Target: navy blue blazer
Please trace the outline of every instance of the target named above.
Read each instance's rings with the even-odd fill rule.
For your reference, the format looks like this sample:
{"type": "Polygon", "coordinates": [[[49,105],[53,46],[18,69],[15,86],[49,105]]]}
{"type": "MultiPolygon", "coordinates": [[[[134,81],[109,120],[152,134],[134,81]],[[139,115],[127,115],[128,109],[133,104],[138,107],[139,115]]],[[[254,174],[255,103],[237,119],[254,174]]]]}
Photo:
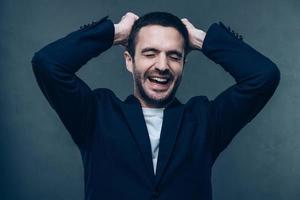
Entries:
{"type": "Polygon", "coordinates": [[[112,21],[106,17],[96,22],[88,25],[46,46],[36,53],[31,61],[37,82],[44,95],[58,115],[80,150],[84,167],[85,200],[148,200],[152,199],[169,200],[212,200],[211,170],[215,160],[241,128],[253,119],[263,107],[273,94],[280,80],[280,73],[276,65],[269,59],[245,43],[242,38],[230,30],[221,22],[212,24],[209,28],[203,44],[202,53],[232,75],[236,83],[211,100],[204,96],[196,96],[192,98],[185,104],[180,103],[176,98],[164,111],[164,115],[159,148],[159,153],[156,176],[153,169],[150,142],[140,103],[132,94],[124,101],[120,100],[111,90],[103,88],[91,90],[75,73],[92,58],[97,56],[112,46],[114,37],[114,26],[112,21]]]}

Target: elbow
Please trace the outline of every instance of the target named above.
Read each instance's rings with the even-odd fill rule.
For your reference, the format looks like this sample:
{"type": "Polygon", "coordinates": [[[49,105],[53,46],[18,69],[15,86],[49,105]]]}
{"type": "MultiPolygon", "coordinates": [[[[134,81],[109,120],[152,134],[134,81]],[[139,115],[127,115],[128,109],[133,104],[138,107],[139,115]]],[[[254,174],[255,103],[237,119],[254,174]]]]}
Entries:
{"type": "Polygon", "coordinates": [[[39,52],[36,52],[32,58],[31,62],[32,68],[36,76],[52,71],[51,66],[48,61],[48,59],[39,52]]]}
{"type": "Polygon", "coordinates": [[[40,58],[39,54],[40,53],[36,52],[33,57],[31,61],[32,68],[35,75],[36,76],[38,76],[39,73],[38,73],[42,67],[43,66],[42,61],[40,58]]]}
{"type": "Polygon", "coordinates": [[[263,78],[262,85],[261,83],[262,88],[273,93],[278,86],[280,81],[281,76],[280,71],[276,64],[275,64],[272,62],[265,66],[264,67],[264,72],[262,76],[263,78]]]}
{"type": "Polygon", "coordinates": [[[50,62],[47,56],[39,51],[37,52],[36,52],[32,58],[31,62],[32,68],[33,73],[36,79],[40,86],[45,84],[45,82],[50,82],[56,79],[57,75],[57,70],[56,70],[54,65],[50,62]]]}
{"type": "Polygon", "coordinates": [[[38,53],[35,53],[31,60],[31,65],[34,72],[37,70],[38,66],[40,66],[40,62],[38,53]]]}
{"type": "Polygon", "coordinates": [[[276,64],[272,63],[269,70],[268,71],[267,79],[268,81],[268,85],[272,86],[276,88],[278,85],[280,81],[280,77],[281,77],[280,71],[276,64]]]}
{"type": "Polygon", "coordinates": [[[42,56],[40,52],[36,52],[32,58],[31,61],[32,67],[35,68],[45,66],[46,58],[43,56],[42,56]]]}
{"type": "Polygon", "coordinates": [[[44,66],[43,61],[43,60],[40,56],[39,52],[36,52],[32,58],[31,61],[32,67],[34,71],[43,66],[44,66]]]}

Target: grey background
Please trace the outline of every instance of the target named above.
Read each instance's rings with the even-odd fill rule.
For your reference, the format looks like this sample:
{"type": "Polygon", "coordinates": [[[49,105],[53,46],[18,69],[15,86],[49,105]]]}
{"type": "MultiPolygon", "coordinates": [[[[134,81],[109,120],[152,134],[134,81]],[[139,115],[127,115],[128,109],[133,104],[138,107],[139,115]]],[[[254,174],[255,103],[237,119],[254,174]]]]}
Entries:
{"type": "MultiPolygon", "coordinates": [[[[300,200],[300,127],[299,102],[300,26],[300,3],[296,0],[254,0],[250,1],[230,0],[196,0],[192,1],[168,0],[137,1],[103,0],[92,1],[30,0],[25,1],[9,0],[1,0],[0,5],[0,62],[1,72],[0,103],[1,107],[0,158],[0,200],[7,200],[44,200],[83,199],[83,172],[79,151],[40,91],[34,78],[30,62],[34,52],[50,42],[62,37],[83,25],[99,19],[107,14],[116,23],[126,11],[132,11],[139,15],[155,10],[168,11],[182,18],[186,17],[199,28],[206,31],[211,23],[221,21],[243,36],[245,41],[275,62],[281,70],[281,82],[274,96],[252,122],[244,127],[228,148],[220,156],[213,169],[213,194],[215,200],[300,200]]],[[[220,67],[198,52],[192,52],[189,56],[182,84],[177,95],[183,103],[195,95],[205,95],[212,98],[234,83],[233,78],[220,67]]],[[[122,47],[114,47],[92,60],[77,74],[93,88],[100,87],[109,87],[122,99],[132,92],[131,76],[126,70],[122,54],[122,47]]]]}

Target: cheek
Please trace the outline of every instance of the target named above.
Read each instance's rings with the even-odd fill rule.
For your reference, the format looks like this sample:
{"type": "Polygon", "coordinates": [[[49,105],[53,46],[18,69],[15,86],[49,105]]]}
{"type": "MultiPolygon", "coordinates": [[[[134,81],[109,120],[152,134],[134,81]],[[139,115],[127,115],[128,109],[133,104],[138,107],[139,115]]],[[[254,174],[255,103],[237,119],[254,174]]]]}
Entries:
{"type": "Polygon", "coordinates": [[[152,66],[154,66],[155,63],[152,61],[145,59],[139,59],[140,60],[136,60],[134,67],[134,70],[140,74],[144,75],[152,66]]]}
{"type": "Polygon", "coordinates": [[[134,65],[133,68],[133,75],[135,79],[139,79],[140,80],[144,79],[144,78],[146,71],[146,70],[143,66],[139,65],[134,65]]]}
{"type": "Polygon", "coordinates": [[[155,63],[154,59],[145,59],[141,58],[137,60],[136,65],[140,67],[141,69],[146,70],[150,67],[154,65],[155,63]]]}

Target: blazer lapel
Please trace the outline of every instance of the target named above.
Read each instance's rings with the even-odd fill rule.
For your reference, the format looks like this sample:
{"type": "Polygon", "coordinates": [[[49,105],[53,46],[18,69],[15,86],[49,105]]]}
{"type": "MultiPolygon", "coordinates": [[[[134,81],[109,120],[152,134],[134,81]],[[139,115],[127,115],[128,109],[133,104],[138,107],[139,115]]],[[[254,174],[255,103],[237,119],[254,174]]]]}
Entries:
{"type": "Polygon", "coordinates": [[[177,134],[180,127],[182,117],[184,109],[184,106],[179,102],[177,98],[174,99],[171,104],[168,105],[164,111],[164,115],[160,139],[158,159],[156,171],[156,177],[154,173],[150,139],[148,133],[142,110],[141,105],[138,99],[132,95],[129,95],[125,101],[122,107],[123,112],[132,134],[139,148],[146,166],[148,172],[151,178],[151,182],[155,180],[155,185],[159,184],[164,173],[166,169],[167,165],[172,153],[176,139],[177,134]]]}
{"type": "Polygon", "coordinates": [[[156,185],[158,185],[166,169],[172,153],[176,139],[178,131],[180,127],[182,117],[184,109],[184,107],[175,97],[175,99],[172,104],[169,105],[164,111],[163,121],[160,139],[159,150],[157,166],[156,173],[156,180],[155,178],[156,185]]]}
{"type": "Polygon", "coordinates": [[[143,114],[140,103],[139,102],[133,95],[129,95],[125,101],[125,103],[122,107],[123,113],[131,131],[133,137],[134,137],[137,144],[139,148],[146,166],[148,172],[150,176],[152,182],[154,179],[154,171],[153,167],[152,156],[150,140],[147,129],[143,114]]]}

